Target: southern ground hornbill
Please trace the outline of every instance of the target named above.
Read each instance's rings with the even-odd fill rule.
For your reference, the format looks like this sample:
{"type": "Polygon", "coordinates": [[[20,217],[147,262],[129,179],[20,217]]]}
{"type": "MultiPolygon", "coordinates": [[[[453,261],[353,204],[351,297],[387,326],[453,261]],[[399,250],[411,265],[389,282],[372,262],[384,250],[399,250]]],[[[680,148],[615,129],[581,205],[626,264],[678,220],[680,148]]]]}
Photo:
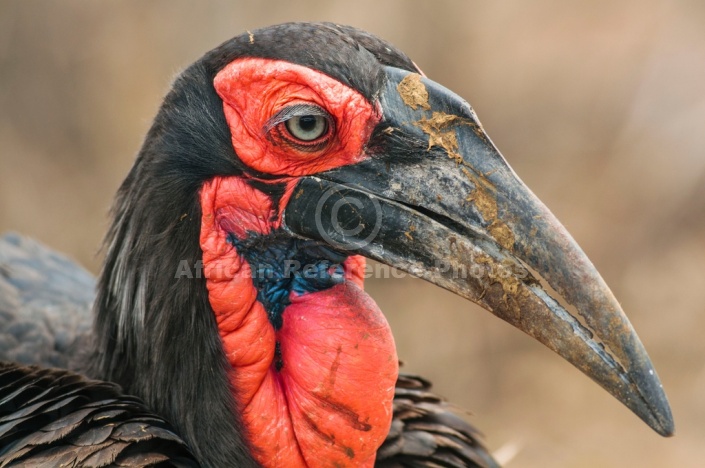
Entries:
{"type": "Polygon", "coordinates": [[[90,327],[91,278],[77,267],[28,240],[8,235],[0,246],[0,281],[3,360],[69,368],[104,383],[69,372],[6,364],[0,370],[0,455],[5,462],[26,463],[63,456],[71,463],[171,463],[188,465],[192,456],[205,466],[368,466],[444,466],[493,465],[473,430],[430,392],[424,380],[399,375],[394,341],[384,316],[363,289],[365,256],[413,274],[477,303],[551,348],[596,381],[663,436],[672,434],[673,424],[667,400],[645,351],[609,288],[561,224],[516,176],[485,133],[469,104],[455,94],[425,77],[411,60],[391,45],[364,32],[340,25],[299,23],[275,26],[237,36],[207,54],[177,77],[154,122],[133,167],[118,192],[90,327]]]}

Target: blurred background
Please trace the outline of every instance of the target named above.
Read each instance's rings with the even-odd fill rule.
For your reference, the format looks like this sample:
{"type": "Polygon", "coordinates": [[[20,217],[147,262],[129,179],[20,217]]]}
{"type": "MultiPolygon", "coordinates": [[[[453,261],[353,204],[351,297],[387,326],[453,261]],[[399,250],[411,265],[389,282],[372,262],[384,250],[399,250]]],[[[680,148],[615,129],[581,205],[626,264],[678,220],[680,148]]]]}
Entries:
{"type": "Polygon", "coordinates": [[[101,260],[97,250],[107,224],[106,214],[114,192],[128,170],[166,90],[176,73],[212,47],[245,30],[291,20],[325,20],[354,25],[386,38],[408,53],[429,77],[456,91],[474,106],[487,131],[519,175],[567,226],[615,292],[647,347],[670,398],[676,421],[676,437],[664,440],[583,375],[542,346],[472,304],[414,278],[370,280],[368,288],[390,320],[406,370],[432,379],[438,392],[474,414],[469,419],[485,433],[488,445],[512,467],[704,466],[705,460],[705,31],[705,3],[696,0],[580,1],[569,0],[429,1],[165,1],[0,1],[0,232],[14,229],[67,253],[96,273],[101,260]]]}

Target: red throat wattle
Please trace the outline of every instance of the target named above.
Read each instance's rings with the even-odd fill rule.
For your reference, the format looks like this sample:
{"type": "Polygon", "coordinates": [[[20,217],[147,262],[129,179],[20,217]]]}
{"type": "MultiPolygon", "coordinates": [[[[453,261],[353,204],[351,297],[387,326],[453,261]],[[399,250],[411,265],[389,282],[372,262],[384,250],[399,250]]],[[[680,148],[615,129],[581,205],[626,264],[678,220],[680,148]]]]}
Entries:
{"type": "Polygon", "coordinates": [[[283,176],[277,182],[286,183],[287,191],[276,207],[267,194],[252,187],[241,177],[213,178],[201,188],[202,222],[200,240],[208,292],[227,358],[232,368],[231,379],[252,449],[258,462],[267,467],[373,466],[376,452],[389,431],[398,363],[392,332],[381,311],[363,289],[364,258],[352,255],[343,263],[344,281],[324,290],[302,293],[291,291],[280,329],[275,329],[257,295],[250,264],[228,240],[228,236],[267,235],[280,227],[282,212],[297,181],[295,177],[357,162],[365,158],[364,146],[380,114],[355,91],[322,74],[289,63],[270,61],[265,68],[262,59],[240,59],[225,67],[215,79],[215,86],[222,99],[238,158],[257,171],[283,176]],[[266,120],[290,103],[310,102],[328,111],[335,120],[335,130],[323,148],[303,153],[266,136],[266,120]]]}

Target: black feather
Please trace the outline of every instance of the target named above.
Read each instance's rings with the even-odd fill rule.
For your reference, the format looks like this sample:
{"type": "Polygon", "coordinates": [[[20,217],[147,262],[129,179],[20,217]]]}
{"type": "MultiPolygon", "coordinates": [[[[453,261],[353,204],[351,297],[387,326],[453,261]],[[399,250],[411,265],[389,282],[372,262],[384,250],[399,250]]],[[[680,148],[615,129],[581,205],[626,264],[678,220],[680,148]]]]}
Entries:
{"type": "Polygon", "coordinates": [[[170,466],[194,467],[199,466],[184,443],[161,417],[152,414],[138,398],[124,395],[117,384],[90,380],[69,371],[20,365],[15,363],[0,362],[0,385],[3,397],[0,401],[0,466],[106,466],[113,463],[119,466],[155,466],[168,462],[170,466]]]}
{"type": "Polygon", "coordinates": [[[12,361],[24,364],[37,364],[68,368],[75,368],[77,351],[87,344],[81,340],[90,332],[91,321],[91,308],[94,298],[95,280],[88,272],[67,258],[30,239],[12,233],[0,237],[0,360],[12,361]]]}
{"type": "Polygon", "coordinates": [[[376,465],[381,468],[412,467],[437,467],[458,468],[469,467],[494,468],[499,466],[484,446],[479,432],[456,414],[453,407],[434,394],[430,392],[431,384],[420,377],[407,375],[400,375],[395,388],[393,424],[385,441],[378,451],[376,465]]]}

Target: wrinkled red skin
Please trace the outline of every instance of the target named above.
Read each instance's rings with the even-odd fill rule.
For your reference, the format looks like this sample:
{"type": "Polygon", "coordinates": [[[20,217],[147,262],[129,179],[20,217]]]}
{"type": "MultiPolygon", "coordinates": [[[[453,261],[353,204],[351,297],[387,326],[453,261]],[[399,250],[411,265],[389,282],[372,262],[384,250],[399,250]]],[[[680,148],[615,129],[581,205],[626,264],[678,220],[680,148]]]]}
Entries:
{"type": "Polygon", "coordinates": [[[355,91],[326,76],[306,68],[284,62],[246,58],[231,63],[216,76],[214,84],[223,101],[235,148],[242,161],[256,170],[282,176],[278,181],[288,186],[276,212],[268,195],[255,189],[240,177],[214,178],[201,188],[202,223],[200,240],[209,295],[226,355],[232,367],[231,379],[256,459],[265,467],[373,466],[377,449],[385,439],[391,423],[394,388],[398,372],[398,361],[391,331],[381,311],[362,288],[365,260],[353,255],[344,263],[345,282],[325,290],[298,296],[292,291],[280,331],[274,330],[252,284],[250,265],[226,239],[229,232],[243,239],[248,232],[266,234],[280,226],[282,213],[299,177],[364,159],[364,145],[380,114],[355,91]],[[335,117],[336,133],[328,145],[316,153],[298,151],[289,145],[279,145],[262,131],[268,119],[284,106],[304,101],[317,103],[335,117]],[[278,372],[274,365],[275,345],[279,341],[283,366],[278,372]]]}
{"type": "Polygon", "coordinates": [[[240,160],[253,169],[269,174],[297,176],[308,175],[361,161],[365,158],[364,147],[374,127],[380,121],[380,112],[369,104],[362,95],[339,82],[321,73],[305,67],[281,61],[252,58],[237,59],[225,67],[215,76],[214,83],[215,89],[224,102],[224,112],[230,128],[233,145],[240,160]],[[326,109],[335,120],[336,133],[331,144],[317,152],[303,152],[285,144],[273,144],[263,129],[268,120],[283,108],[300,103],[314,104],[326,109]]]}

